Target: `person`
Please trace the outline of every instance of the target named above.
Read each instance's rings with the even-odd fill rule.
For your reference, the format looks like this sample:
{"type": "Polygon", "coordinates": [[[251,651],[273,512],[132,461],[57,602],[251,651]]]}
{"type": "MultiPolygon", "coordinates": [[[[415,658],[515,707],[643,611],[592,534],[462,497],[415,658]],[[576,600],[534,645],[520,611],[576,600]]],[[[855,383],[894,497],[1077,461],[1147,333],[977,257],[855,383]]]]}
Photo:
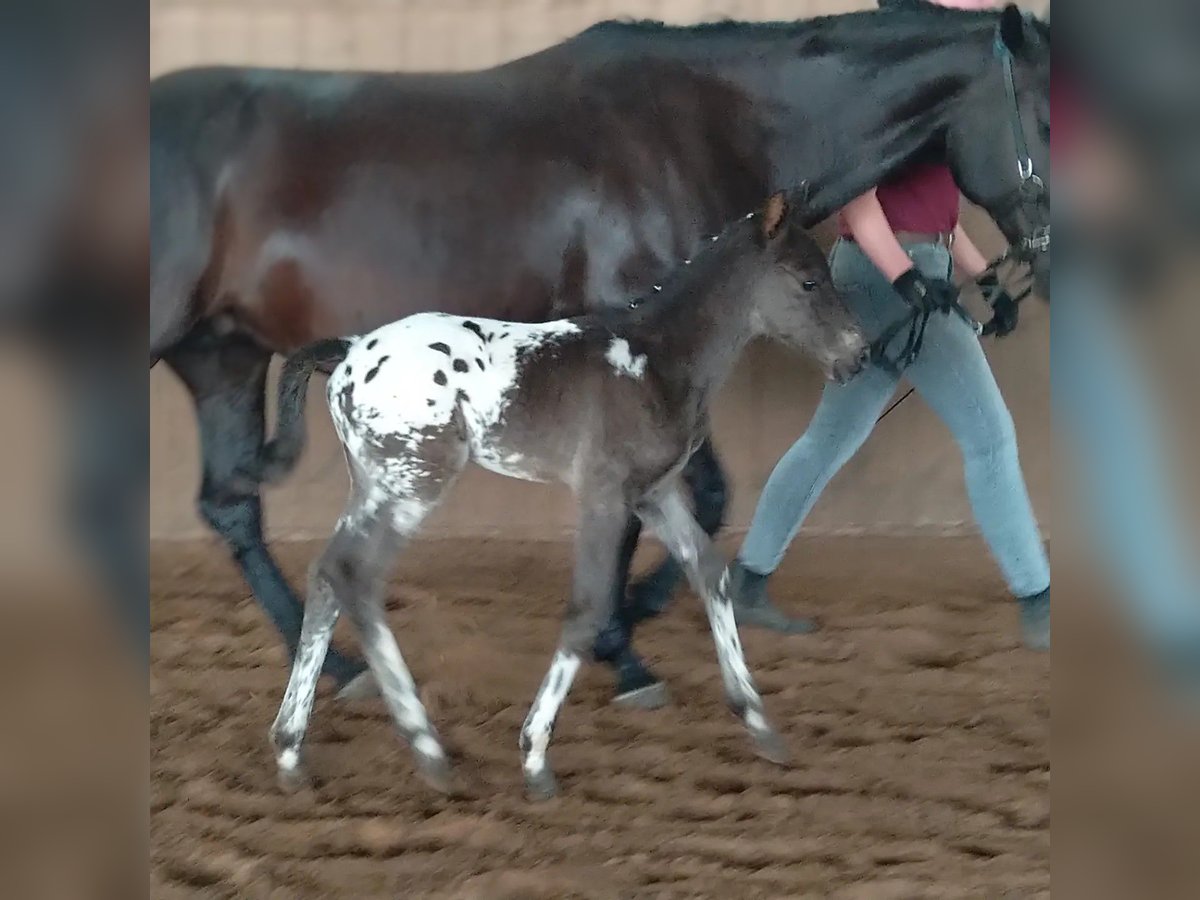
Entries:
{"type": "MultiPolygon", "coordinates": [[[[975,519],[1017,602],[1024,644],[1034,650],[1050,648],[1050,564],[1021,471],[1013,421],[991,371],[973,324],[954,314],[935,314],[929,319],[921,352],[902,373],[951,430],[963,454],[967,489],[975,519]]],[[[848,304],[874,339],[914,308],[944,310],[952,308],[958,295],[952,279],[955,267],[972,280],[984,275],[988,263],[959,223],[960,193],[947,165],[920,162],[851,202],[840,213],[840,235],[829,258],[833,275],[848,304]]],[[[826,485],[867,439],[897,386],[899,371],[874,364],[847,385],[827,385],[807,432],[783,455],[767,482],[741,550],[729,571],[738,622],[784,632],[810,631],[810,621],[786,617],[768,598],[766,583],[826,485]]],[[[1011,298],[1000,297],[997,308],[1012,310],[1011,298]]]]}

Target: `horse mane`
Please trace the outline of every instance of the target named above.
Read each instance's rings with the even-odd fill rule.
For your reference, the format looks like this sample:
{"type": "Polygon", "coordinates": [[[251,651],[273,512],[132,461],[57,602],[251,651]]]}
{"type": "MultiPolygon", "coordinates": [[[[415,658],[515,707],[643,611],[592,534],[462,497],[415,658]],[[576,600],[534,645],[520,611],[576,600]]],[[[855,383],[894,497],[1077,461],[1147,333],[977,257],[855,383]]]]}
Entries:
{"type": "MultiPolygon", "coordinates": [[[[766,33],[782,35],[798,34],[812,28],[838,25],[855,26],[867,23],[884,25],[883,17],[890,28],[899,24],[924,25],[932,18],[976,23],[998,18],[1000,9],[972,10],[946,7],[924,0],[878,0],[880,8],[780,21],[748,21],[726,18],[714,21],[685,25],[668,24],[660,20],[624,18],[605,20],[590,27],[581,34],[676,35],[682,37],[713,37],[746,35],[754,33],[766,33]]],[[[1036,20],[1047,28],[1049,24],[1036,20]]]]}

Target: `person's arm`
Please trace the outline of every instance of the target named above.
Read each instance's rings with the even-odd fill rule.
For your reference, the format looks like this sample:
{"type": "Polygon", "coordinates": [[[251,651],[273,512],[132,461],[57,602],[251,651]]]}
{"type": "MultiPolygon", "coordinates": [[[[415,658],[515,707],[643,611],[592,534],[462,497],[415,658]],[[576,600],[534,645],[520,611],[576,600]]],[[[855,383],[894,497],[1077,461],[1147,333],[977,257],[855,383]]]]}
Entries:
{"type": "Polygon", "coordinates": [[[881,272],[893,283],[906,272],[914,268],[913,262],[895,236],[876,195],[876,190],[872,189],[849,203],[843,210],[844,220],[856,243],[881,272]]]}
{"type": "Polygon", "coordinates": [[[961,223],[955,229],[952,247],[952,254],[956,267],[970,279],[975,280],[979,278],[987,268],[988,262],[970,238],[961,223]]]}
{"type": "Polygon", "coordinates": [[[843,217],[847,227],[859,247],[909,304],[921,311],[946,310],[953,306],[957,298],[957,291],[950,282],[940,279],[927,279],[922,275],[896,237],[878,199],[875,188],[848,203],[843,210],[843,217]]]}

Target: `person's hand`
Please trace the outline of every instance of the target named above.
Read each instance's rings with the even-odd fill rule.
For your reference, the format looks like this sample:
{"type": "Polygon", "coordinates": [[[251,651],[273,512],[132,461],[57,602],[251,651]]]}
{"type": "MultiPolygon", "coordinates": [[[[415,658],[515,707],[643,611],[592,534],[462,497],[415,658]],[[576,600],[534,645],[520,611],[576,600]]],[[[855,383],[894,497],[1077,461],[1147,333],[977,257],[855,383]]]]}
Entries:
{"type": "Polygon", "coordinates": [[[1002,287],[995,273],[987,272],[979,278],[976,282],[992,309],[992,319],[984,325],[983,335],[994,335],[999,338],[1007,336],[1015,330],[1019,322],[1019,305],[1009,292],[1002,287]]]}
{"type": "Polygon", "coordinates": [[[948,313],[956,308],[958,299],[958,288],[948,280],[924,277],[914,266],[902,274],[892,283],[895,289],[908,304],[921,313],[943,312],[948,313]]]}

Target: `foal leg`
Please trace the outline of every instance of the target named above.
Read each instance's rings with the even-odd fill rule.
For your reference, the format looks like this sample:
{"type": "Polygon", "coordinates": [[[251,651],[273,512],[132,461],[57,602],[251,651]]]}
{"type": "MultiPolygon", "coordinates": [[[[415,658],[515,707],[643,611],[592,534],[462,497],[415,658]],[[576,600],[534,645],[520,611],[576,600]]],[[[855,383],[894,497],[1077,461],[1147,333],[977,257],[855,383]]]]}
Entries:
{"type": "Polygon", "coordinates": [[[782,764],[788,758],[785,746],[766,718],[763,705],[746,662],[737,629],[725,564],[707,535],[692,515],[677,483],[671,483],[656,490],[643,501],[638,513],[681,563],[694,589],[703,598],[715,642],[726,694],[732,709],[743,721],[750,733],[758,754],[768,760],[782,764]]]}
{"type": "MultiPolygon", "coordinates": [[[[295,657],[304,610],[267,548],[264,537],[260,494],[237,485],[236,473],[254,461],[261,450],[265,425],[265,389],[270,353],[245,339],[220,337],[199,330],[166,355],[166,361],[187,386],[194,399],[201,440],[204,476],[198,505],[203,518],[224,539],[253,594],[284,639],[290,659],[295,657]]],[[[364,669],[363,665],[332,650],[325,659],[324,672],[333,676],[339,685],[348,686],[364,669]]]]}
{"type": "Polygon", "coordinates": [[[438,792],[450,793],[452,786],[449,764],[439,736],[419,698],[416,685],[402,655],[394,634],[387,623],[382,599],[386,570],[384,566],[402,546],[403,540],[389,529],[388,540],[364,553],[348,554],[337,561],[348,599],[345,608],[359,635],[368,664],[380,686],[386,704],[399,730],[413,751],[419,776],[438,792]]]}
{"type": "Polygon", "coordinates": [[[641,520],[630,515],[623,538],[615,574],[614,595],[614,613],[596,640],[593,650],[596,659],[609,665],[617,675],[617,685],[613,702],[619,705],[645,709],[654,709],[665,705],[668,699],[666,687],[645,665],[631,647],[632,632],[636,622],[633,616],[633,605],[627,600],[626,591],[631,562],[642,528],[641,520]]]}
{"type": "Polygon", "coordinates": [[[583,512],[576,540],[576,560],[572,594],[559,646],[522,728],[520,746],[527,792],[531,799],[546,799],[557,793],[556,781],[546,759],[554,724],[585,654],[591,650],[601,627],[610,617],[614,600],[614,575],[626,530],[629,512],[623,500],[583,497],[583,512]]]}
{"type": "MultiPolygon", "coordinates": [[[[695,520],[707,536],[715,536],[722,526],[728,500],[727,481],[711,439],[707,438],[687,462],[683,472],[683,478],[692,496],[695,520]]],[[[674,593],[685,573],[678,559],[670,555],[653,572],[633,585],[628,601],[631,610],[626,617],[630,622],[629,635],[631,640],[633,624],[660,615],[669,605],[674,593]]]]}
{"type": "MultiPolygon", "coordinates": [[[[305,607],[301,634],[288,685],[279,711],[270,731],[270,741],[274,747],[281,786],[288,790],[306,786],[309,781],[301,766],[301,747],[310,717],[320,673],[340,611],[332,586],[323,572],[323,559],[311,567],[309,575],[309,597],[305,607]]],[[[337,544],[343,527],[340,523],[330,548],[337,544]]]]}

